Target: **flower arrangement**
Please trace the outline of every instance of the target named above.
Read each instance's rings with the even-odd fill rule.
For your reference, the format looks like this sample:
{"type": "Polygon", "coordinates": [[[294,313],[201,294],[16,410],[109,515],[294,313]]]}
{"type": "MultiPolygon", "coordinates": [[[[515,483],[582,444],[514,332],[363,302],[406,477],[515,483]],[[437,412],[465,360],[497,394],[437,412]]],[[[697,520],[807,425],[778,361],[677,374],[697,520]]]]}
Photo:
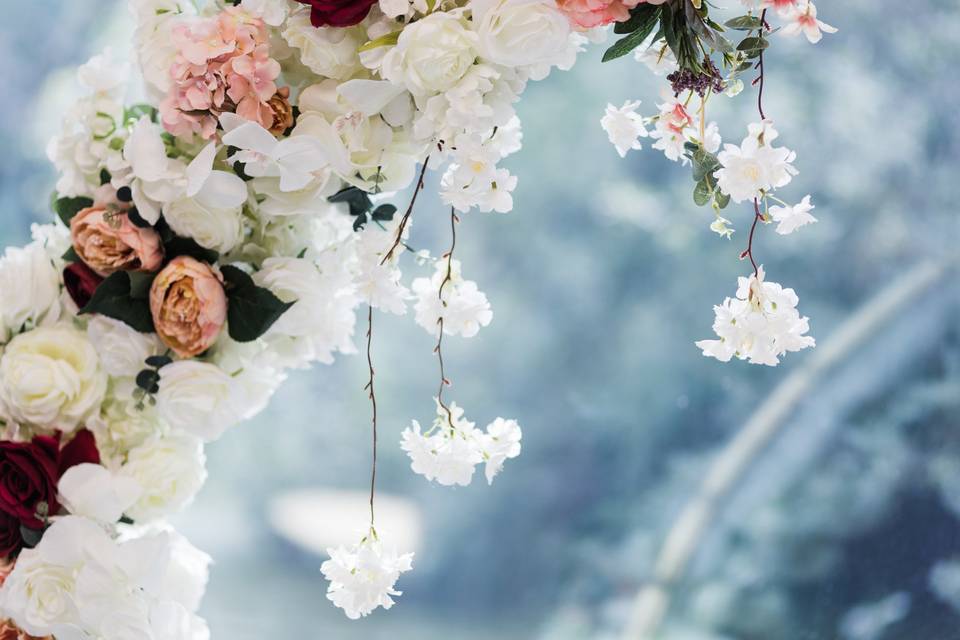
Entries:
{"type": "Polygon", "coordinates": [[[353,546],[333,549],[322,567],[331,601],[353,619],[392,605],[399,576],[412,568],[412,555],[395,550],[375,526],[377,411],[372,351],[374,311],[401,315],[413,308],[415,322],[435,338],[439,376],[435,419],[426,430],[416,421],[399,436],[414,472],[442,485],[468,485],[481,463],[489,483],[522,448],[518,421],[497,417],[481,430],[444,393],[450,384],[443,355],[444,336],[472,337],[493,320],[490,302],[455,257],[458,217],[470,211],[509,212],[517,180],[499,161],[521,148],[521,130],[513,106],[529,82],[570,67],[589,42],[603,40],[607,24],[622,37],[607,50],[605,61],[632,53],[670,84],[655,116],[639,115],[639,100],[608,108],[601,124],[622,156],[649,136],[668,159],[692,166],[695,202],[714,208],[713,230],[727,238],[734,232],[721,213],[731,201],[751,203],[752,224],[746,251],[754,272],[741,280],[737,296],[716,307],[715,339],[698,343],[706,356],[775,365],[784,353],[814,346],[793,291],[765,280],[752,249],[758,224],[776,221],[778,233],[789,233],[813,221],[809,196],[793,207],[772,195],[795,175],[793,151],[773,145],[778,134],[763,112],[764,53],[775,30],[767,20],[771,11],[785,22],[782,34],[803,33],[813,42],[828,30],[809,0],[748,0],[745,14],[719,25],[700,0],[216,0],[199,9],[186,0],[132,0],[135,56],[148,101],[125,105],[130,66],[104,53],[80,67],[79,78],[88,93],[74,104],[48,151],[60,174],[53,201],[57,221],[34,227],[31,245],[8,249],[0,262],[0,554],[6,558],[0,612],[14,633],[63,638],[208,638],[209,632],[196,612],[206,581],[208,558],[164,524],[164,518],[187,505],[205,481],[204,446],[264,407],[289,370],[354,352],[357,310],[365,307],[374,464],[370,490],[370,525],[353,546]],[[442,170],[440,197],[449,207],[450,246],[437,257],[406,243],[427,169],[442,170]],[[738,93],[756,67],[760,116],[740,145],[722,145],[718,127],[705,116],[711,95],[738,93]],[[406,284],[400,261],[408,251],[427,273],[406,284]],[[400,215],[391,194],[412,185],[412,196],[400,215]]]}

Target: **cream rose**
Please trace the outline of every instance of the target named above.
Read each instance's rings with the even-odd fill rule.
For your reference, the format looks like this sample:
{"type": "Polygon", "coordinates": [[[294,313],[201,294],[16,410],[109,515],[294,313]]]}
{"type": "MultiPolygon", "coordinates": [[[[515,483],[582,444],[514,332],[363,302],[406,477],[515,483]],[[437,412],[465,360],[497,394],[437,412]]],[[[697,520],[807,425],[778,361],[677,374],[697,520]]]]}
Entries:
{"type": "Polygon", "coordinates": [[[569,21],[552,0],[475,0],[471,3],[472,15],[472,26],[478,35],[478,49],[482,57],[492,62],[510,67],[557,63],[563,60],[568,49],[568,42],[571,31],[569,21]]]}
{"type": "Polygon", "coordinates": [[[231,377],[218,367],[209,363],[192,360],[182,360],[161,367],[157,407],[160,417],[172,427],[195,435],[206,441],[215,440],[229,427],[238,421],[238,406],[235,383],[231,377]]]}
{"type": "Polygon", "coordinates": [[[165,206],[163,215],[171,229],[179,236],[191,238],[204,247],[224,254],[234,248],[243,239],[243,228],[240,208],[221,209],[209,207],[192,198],[184,198],[172,202],[165,206]]]}
{"type": "Polygon", "coordinates": [[[363,27],[338,28],[332,27],[315,27],[311,24],[309,7],[305,7],[296,12],[288,18],[282,36],[287,43],[298,50],[300,61],[313,72],[322,77],[345,80],[355,76],[363,69],[357,50],[368,39],[363,27]]]}
{"type": "Polygon", "coordinates": [[[381,68],[381,76],[396,85],[404,85],[412,94],[421,96],[444,92],[454,86],[474,63],[477,56],[477,36],[466,28],[462,12],[437,12],[405,27],[399,37],[398,43],[384,57],[381,68]]]}
{"type": "Polygon", "coordinates": [[[84,333],[64,325],[42,327],[15,337],[8,345],[0,361],[0,399],[10,417],[15,421],[45,430],[57,430],[71,432],[83,421],[98,409],[106,391],[107,377],[100,364],[97,352],[84,333]]]}
{"type": "Polygon", "coordinates": [[[59,275],[40,243],[35,242],[23,248],[8,248],[0,261],[0,331],[0,342],[4,342],[25,327],[29,329],[42,322],[57,321],[61,310],[59,302],[60,288],[59,275]]]}
{"type": "Polygon", "coordinates": [[[100,356],[102,366],[109,376],[122,377],[135,376],[146,367],[145,362],[146,358],[161,353],[164,347],[155,334],[146,334],[138,332],[122,322],[100,315],[94,315],[87,326],[87,336],[100,356]]]}
{"type": "Polygon", "coordinates": [[[172,514],[189,503],[206,480],[205,458],[202,442],[196,437],[186,434],[173,434],[144,443],[130,451],[126,462],[118,472],[119,477],[131,479],[138,484],[142,492],[138,500],[124,512],[138,522],[153,520],[172,514]]]}

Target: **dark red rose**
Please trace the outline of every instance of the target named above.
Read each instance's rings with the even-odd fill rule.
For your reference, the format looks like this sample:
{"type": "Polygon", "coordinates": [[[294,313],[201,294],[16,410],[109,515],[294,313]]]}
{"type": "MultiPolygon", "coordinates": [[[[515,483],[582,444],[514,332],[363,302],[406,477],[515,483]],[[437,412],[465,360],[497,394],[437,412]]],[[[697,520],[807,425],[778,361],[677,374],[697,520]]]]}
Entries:
{"type": "Polygon", "coordinates": [[[19,552],[24,547],[20,528],[20,521],[15,517],[0,511],[0,557],[8,558],[19,552]]]}
{"type": "Polygon", "coordinates": [[[82,262],[70,263],[64,270],[63,275],[64,285],[71,298],[79,308],[83,308],[90,300],[95,290],[104,279],[97,274],[82,262]]]}
{"type": "Polygon", "coordinates": [[[43,520],[37,517],[38,506],[42,503],[46,503],[47,514],[56,514],[59,509],[57,498],[57,485],[59,477],[59,443],[57,438],[45,436],[37,436],[30,442],[0,442],[0,511],[18,519],[21,524],[33,529],[40,529],[44,526],[43,520]]]}
{"type": "Polygon", "coordinates": [[[335,27],[348,27],[360,23],[367,15],[371,7],[378,0],[296,0],[301,3],[312,7],[311,22],[314,27],[330,26],[335,27]]]}
{"type": "Polygon", "coordinates": [[[70,441],[61,449],[58,464],[58,477],[62,476],[70,467],[80,464],[87,463],[100,464],[100,456],[93,433],[86,428],[77,432],[70,441]]]}

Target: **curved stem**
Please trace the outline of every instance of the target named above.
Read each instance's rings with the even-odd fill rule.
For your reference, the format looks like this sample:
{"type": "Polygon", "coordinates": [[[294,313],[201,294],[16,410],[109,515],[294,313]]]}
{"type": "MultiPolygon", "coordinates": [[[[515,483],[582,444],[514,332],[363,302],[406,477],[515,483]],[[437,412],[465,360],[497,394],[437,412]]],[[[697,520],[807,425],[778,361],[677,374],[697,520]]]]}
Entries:
{"type": "MultiPolygon", "coordinates": [[[[437,355],[440,369],[440,383],[437,397],[439,405],[443,408],[447,415],[449,426],[453,427],[453,417],[450,409],[443,399],[444,388],[450,384],[445,374],[445,367],[442,352],[442,346],[444,326],[444,317],[442,313],[438,319],[438,340],[434,350],[437,355]]],[[[438,291],[438,296],[443,308],[448,305],[443,298],[444,289],[448,283],[452,281],[452,264],[453,256],[456,245],[456,224],[458,220],[455,210],[452,206],[450,215],[451,235],[451,247],[445,255],[447,262],[447,271],[438,291]]]]}
{"type": "Polygon", "coordinates": [[[364,389],[368,390],[372,408],[372,465],[369,502],[370,514],[370,529],[375,537],[375,516],[374,509],[377,463],[377,405],[374,384],[375,374],[372,359],[373,306],[368,306],[368,315],[367,343],[366,350],[369,374],[369,380],[364,389]]]}
{"type": "Polygon", "coordinates": [[[397,249],[402,243],[403,234],[411,216],[418,196],[424,185],[424,176],[431,156],[427,155],[424,160],[410,201],[398,227],[394,242],[388,251],[380,262],[381,266],[391,259],[397,249]]]}

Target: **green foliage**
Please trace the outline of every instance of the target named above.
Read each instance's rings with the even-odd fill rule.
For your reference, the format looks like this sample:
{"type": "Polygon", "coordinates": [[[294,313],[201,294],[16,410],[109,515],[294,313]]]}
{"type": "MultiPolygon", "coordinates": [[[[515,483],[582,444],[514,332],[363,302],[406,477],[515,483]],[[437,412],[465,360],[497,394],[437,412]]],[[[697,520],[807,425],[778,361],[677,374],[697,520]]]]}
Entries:
{"type": "Polygon", "coordinates": [[[80,309],[79,314],[97,313],[123,322],[137,331],[144,333],[154,332],[154,326],[149,306],[148,297],[144,292],[149,290],[149,284],[144,284],[144,278],[148,278],[152,283],[152,275],[133,272],[119,271],[108,276],[97,288],[87,305],[80,309]]]}
{"type": "Polygon", "coordinates": [[[353,225],[355,231],[360,229],[371,219],[377,222],[390,221],[398,209],[393,204],[385,204],[375,207],[368,193],[356,187],[350,186],[329,197],[328,201],[332,203],[344,203],[348,205],[350,215],[356,218],[353,225]]]}
{"type": "Polygon", "coordinates": [[[631,10],[631,18],[627,21],[617,24],[614,29],[616,33],[627,33],[630,34],[614,43],[603,55],[603,63],[628,54],[643,43],[657,25],[661,14],[661,6],[642,4],[631,10]]]}
{"type": "Polygon", "coordinates": [[[239,342],[250,342],[262,336],[295,302],[283,302],[268,289],[257,286],[249,274],[237,267],[228,265],[220,267],[226,283],[226,291],[228,299],[228,325],[230,337],[239,342]]]}
{"type": "Polygon", "coordinates": [[[87,197],[63,197],[54,199],[53,209],[64,224],[69,227],[71,219],[81,210],[93,206],[93,200],[87,197]]]}

